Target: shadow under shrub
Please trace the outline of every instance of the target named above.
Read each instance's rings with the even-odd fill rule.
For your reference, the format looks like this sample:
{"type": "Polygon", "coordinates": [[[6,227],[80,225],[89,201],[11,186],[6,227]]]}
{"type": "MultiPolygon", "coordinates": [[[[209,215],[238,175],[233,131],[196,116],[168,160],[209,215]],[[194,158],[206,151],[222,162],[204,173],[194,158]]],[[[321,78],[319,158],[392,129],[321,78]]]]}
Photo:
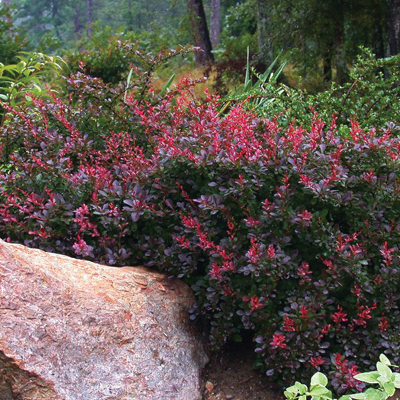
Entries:
{"type": "MultiPolygon", "coordinates": [[[[0,175],[0,233],[2,238],[47,250],[115,265],[144,264],[183,278],[192,286],[197,298],[191,317],[210,321],[210,342],[218,347],[228,340],[238,340],[244,331],[253,331],[259,367],[278,380],[288,382],[309,377],[317,370],[327,373],[336,392],[342,393],[357,385],[353,377],[360,370],[368,370],[383,351],[396,363],[400,363],[400,261],[398,244],[400,240],[400,140],[390,129],[364,131],[354,119],[348,138],[338,134],[335,120],[327,126],[315,114],[309,131],[294,123],[282,129],[278,120],[257,117],[239,103],[224,116],[220,116],[218,99],[210,95],[200,102],[194,98],[188,80],[163,97],[149,93],[145,98],[130,94],[112,105],[113,113],[103,114],[108,95],[99,101],[84,101],[90,86],[81,84],[87,79],[80,73],[70,78],[72,91],[68,103],[57,99],[47,102],[33,98],[34,106],[24,112],[10,109],[6,125],[23,143],[10,157],[8,167],[0,175]],[[104,117],[115,114],[124,121],[120,123],[112,119],[108,128],[104,117]]],[[[96,88],[98,98],[109,91],[96,88]]]]}

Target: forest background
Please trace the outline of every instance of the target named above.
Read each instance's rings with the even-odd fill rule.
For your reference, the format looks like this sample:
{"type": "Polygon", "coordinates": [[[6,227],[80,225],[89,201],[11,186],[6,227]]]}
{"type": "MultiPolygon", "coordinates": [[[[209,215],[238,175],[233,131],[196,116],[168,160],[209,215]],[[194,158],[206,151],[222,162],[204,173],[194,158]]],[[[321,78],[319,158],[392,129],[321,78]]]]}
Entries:
{"type": "MultiPolygon", "coordinates": [[[[118,52],[113,46],[116,40],[127,39],[137,41],[142,51],[156,52],[161,49],[194,44],[204,50],[195,56],[197,67],[216,63],[217,85],[222,92],[243,74],[246,64],[246,49],[250,49],[254,65],[261,71],[273,61],[275,57],[283,51],[282,61],[287,59],[290,67],[286,69],[286,79],[290,86],[307,88],[313,92],[326,88],[332,80],[342,83],[348,79],[349,71],[360,51],[360,46],[367,47],[380,58],[397,54],[400,42],[400,0],[326,0],[322,2],[315,0],[152,0],[3,0],[3,6],[10,6],[3,19],[2,28],[3,43],[0,57],[5,65],[12,60],[13,55],[22,48],[67,56],[71,59],[80,58],[72,56],[80,51],[97,53],[97,70],[93,72],[107,80],[120,79],[122,71],[126,72],[126,62],[118,58],[118,52]]],[[[184,67],[194,69],[190,62],[184,67]]],[[[182,59],[178,63],[182,70],[182,59]]]]}

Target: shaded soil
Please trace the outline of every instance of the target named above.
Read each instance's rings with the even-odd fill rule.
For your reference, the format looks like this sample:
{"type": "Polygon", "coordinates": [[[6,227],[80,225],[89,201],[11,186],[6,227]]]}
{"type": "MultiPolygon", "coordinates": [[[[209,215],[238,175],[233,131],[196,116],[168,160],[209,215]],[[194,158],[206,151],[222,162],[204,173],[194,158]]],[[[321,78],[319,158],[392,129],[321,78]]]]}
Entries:
{"type": "MultiPolygon", "coordinates": [[[[219,353],[212,355],[209,363],[206,367],[204,375],[204,385],[203,400],[286,400],[283,394],[284,389],[276,383],[272,382],[268,382],[268,377],[253,369],[253,364],[255,359],[251,343],[249,344],[233,344],[228,347],[219,353]]],[[[400,400],[400,389],[398,389],[394,395],[386,400],[400,400]]]]}
{"type": "Polygon", "coordinates": [[[212,355],[211,360],[206,368],[204,379],[205,384],[203,400],[284,400],[283,389],[275,383],[269,382],[265,375],[253,369],[253,365],[255,357],[251,344],[233,344],[228,347],[219,353],[212,355]]]}

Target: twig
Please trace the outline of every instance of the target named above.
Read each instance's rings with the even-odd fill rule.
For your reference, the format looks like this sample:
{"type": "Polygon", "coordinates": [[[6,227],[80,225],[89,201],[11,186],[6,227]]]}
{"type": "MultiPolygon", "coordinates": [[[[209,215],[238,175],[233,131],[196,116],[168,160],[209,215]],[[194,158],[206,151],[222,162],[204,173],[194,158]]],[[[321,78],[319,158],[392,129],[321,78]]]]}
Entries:
{"type": "Polygon", "coordinates": [[[255,378],[257,376],[252,376],[250,377],[240,381],[235,384],[236,386],[239,385],[240,385],[249,381],[255,378]]]}

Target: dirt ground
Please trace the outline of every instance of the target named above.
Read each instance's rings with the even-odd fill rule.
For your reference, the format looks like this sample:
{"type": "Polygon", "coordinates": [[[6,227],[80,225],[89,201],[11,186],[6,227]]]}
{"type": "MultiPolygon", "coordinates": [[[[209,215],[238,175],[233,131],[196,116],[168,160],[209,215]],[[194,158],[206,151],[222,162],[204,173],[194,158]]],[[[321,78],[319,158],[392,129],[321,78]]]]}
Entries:
{"type": "Polygon", "coordinates": [[[211,355],[211,360],[206,369],[204,379],[205,384],[203,400],[284,400],[282,388],[275,383],[268,382],[268,378],[253,369],[254,355],[253,350],[250,345],[240,344],[234,344],[218,354],[211,355]]]}
{"type": "MultiPolygon", "coordinates": [[[[206,368],[204,378],[205,385],[203,397],[203,400],[285,400],[282,387],[272,382],[268,382],[268,378],[253,369],[254,355],[251,345],[241,344],[234,344],[218,354],[211,355],[211,360],[206,368]]],[[[393,396],[387,400],[400,400],[400,388],[393,396]]]]}

